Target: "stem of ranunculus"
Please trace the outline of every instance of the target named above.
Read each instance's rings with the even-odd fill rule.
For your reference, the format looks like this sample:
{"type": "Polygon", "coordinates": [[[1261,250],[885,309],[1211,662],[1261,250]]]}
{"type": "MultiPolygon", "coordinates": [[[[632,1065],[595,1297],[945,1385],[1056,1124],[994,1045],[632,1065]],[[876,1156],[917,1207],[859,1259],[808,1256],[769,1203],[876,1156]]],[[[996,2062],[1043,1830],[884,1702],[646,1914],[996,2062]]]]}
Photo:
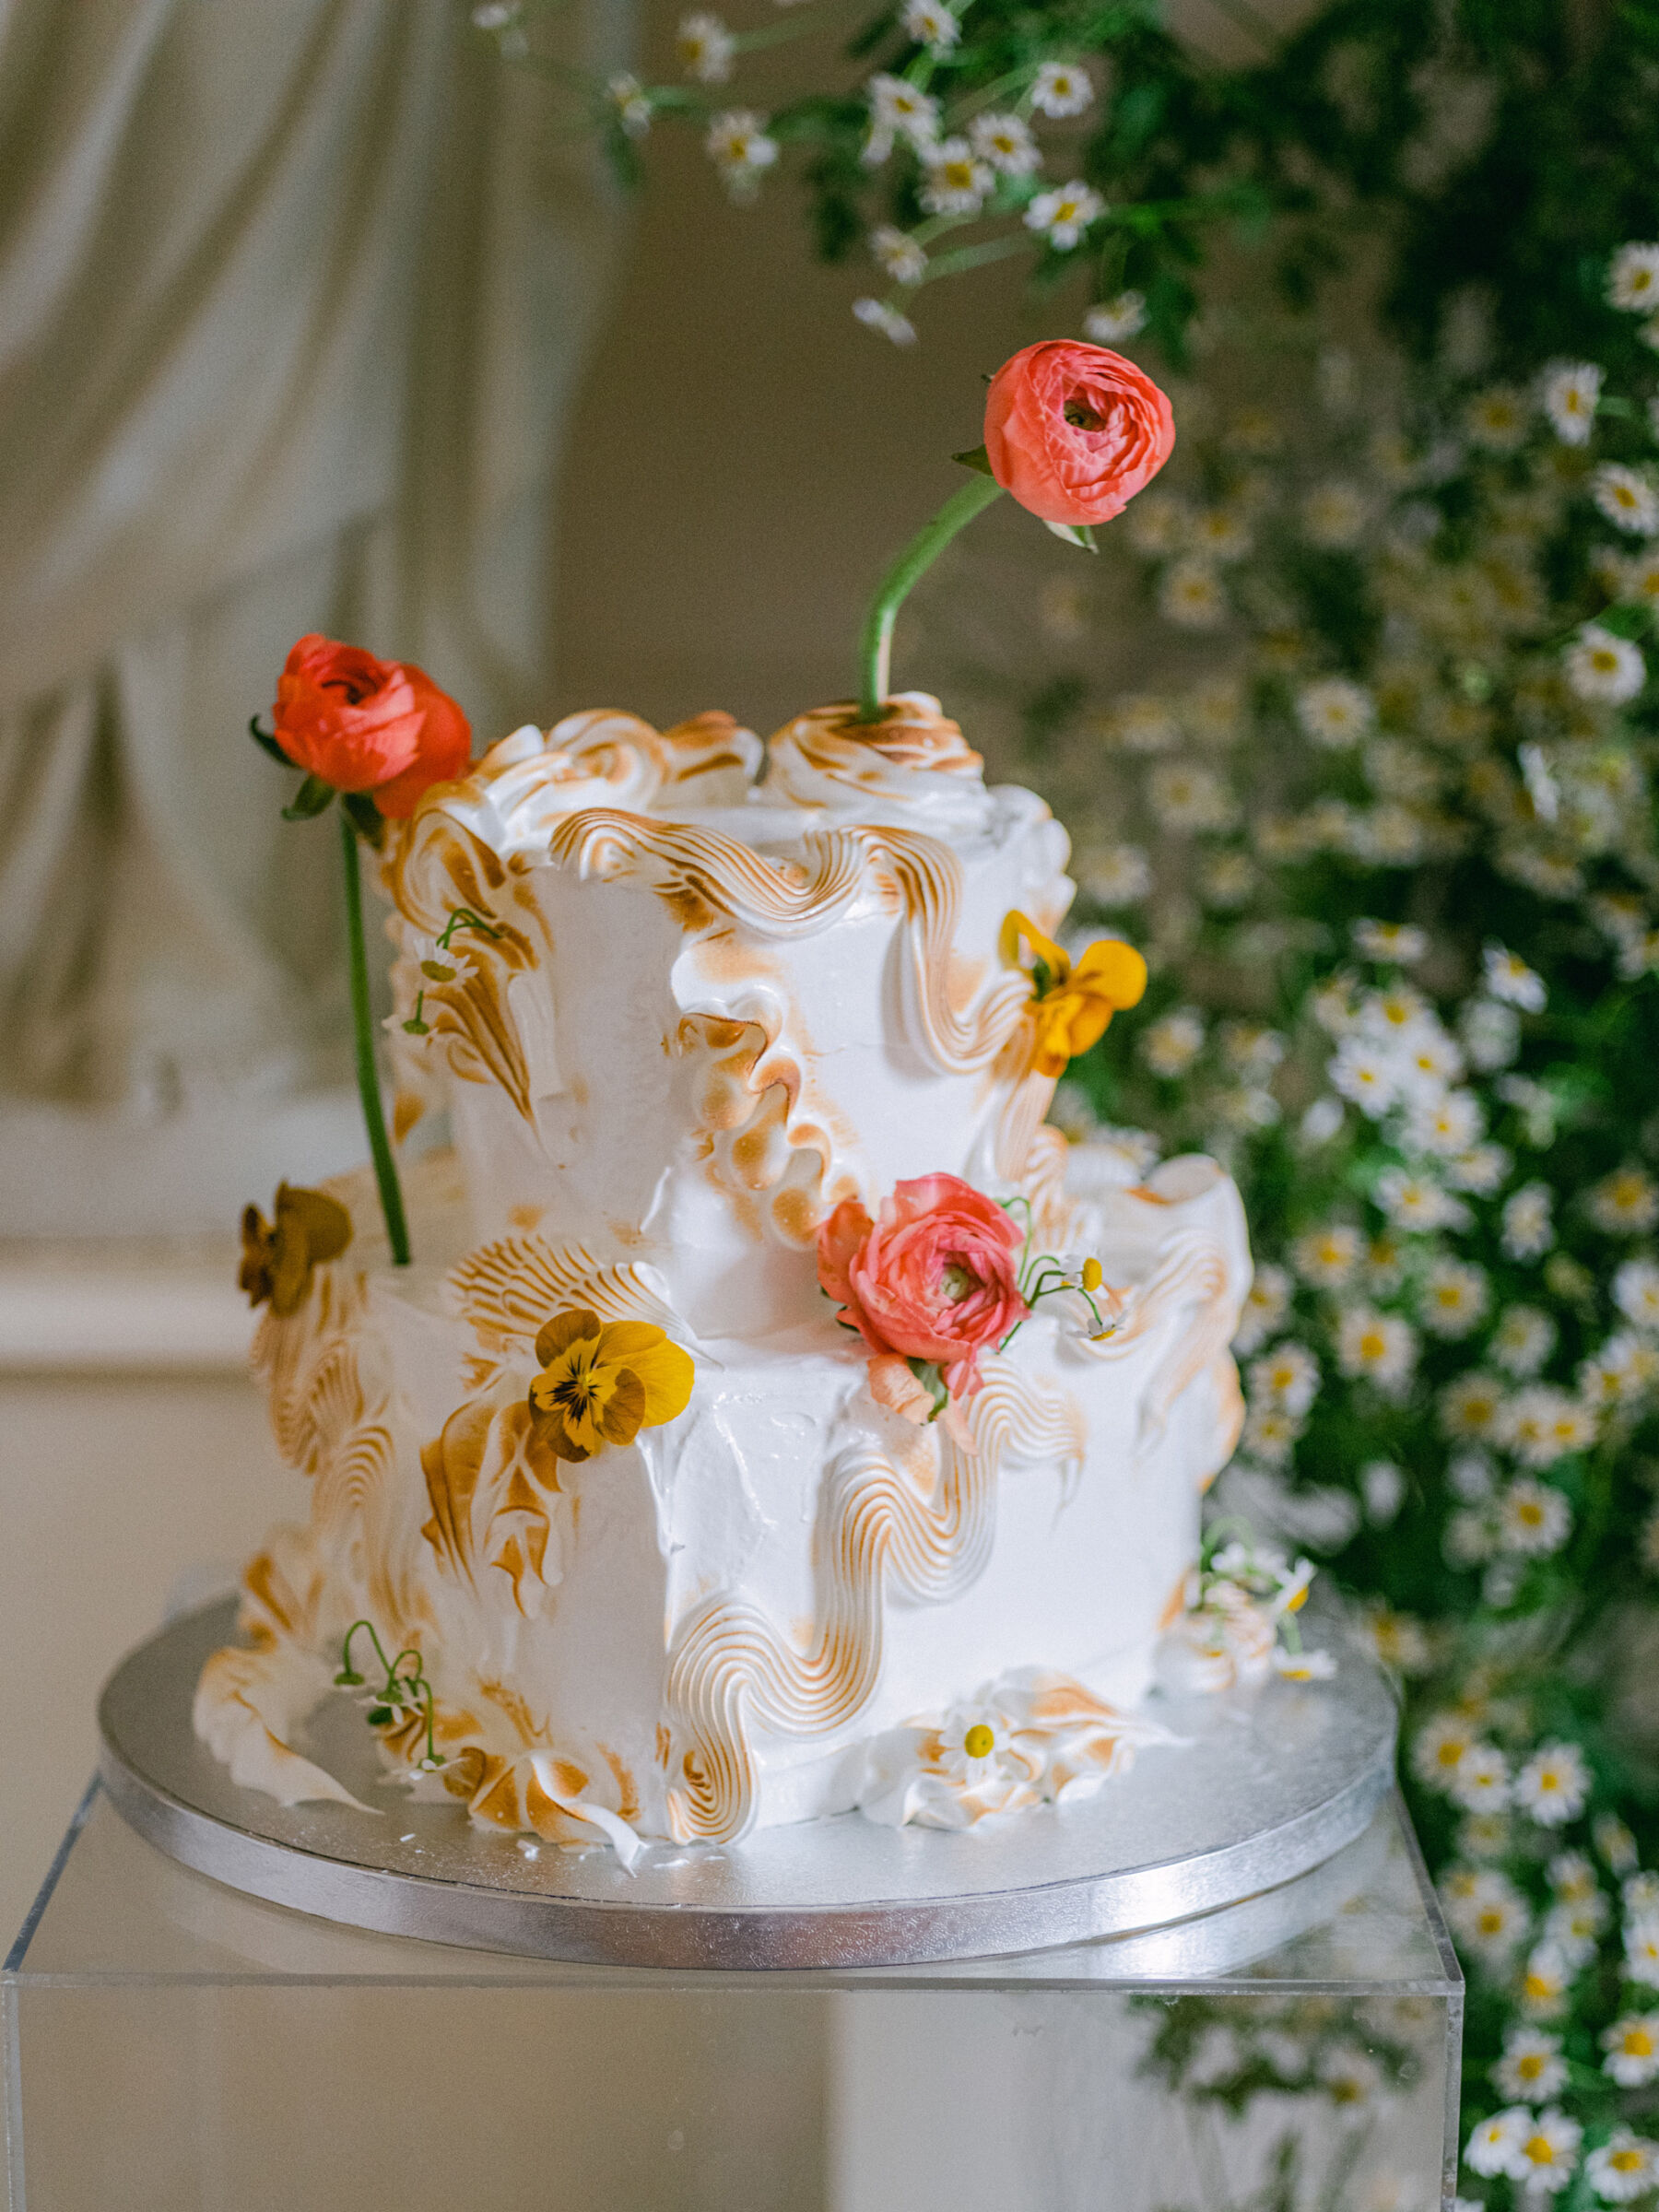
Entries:
{"type": "Polygon", "coordinates": [[[902,552],[885,575],[870,605],[862,633],[859,719],[870,723],[880,719],[888,693],[892,632],[899,609],[916,582],[965,525],[1001,494],[1001,488],[992,477],[976,473],[959,488],[902,552]]]}
{"type": "Polygon", "coordinates": [[[363,922],[358,831],[343,808],[339,816],[346,899],[350,988],[353,1019],[357,1080],[393,1261],[400,1266],[410,1263],[410,1245],[399,1179],[382,1111],[376,1061],[363,922]]]}

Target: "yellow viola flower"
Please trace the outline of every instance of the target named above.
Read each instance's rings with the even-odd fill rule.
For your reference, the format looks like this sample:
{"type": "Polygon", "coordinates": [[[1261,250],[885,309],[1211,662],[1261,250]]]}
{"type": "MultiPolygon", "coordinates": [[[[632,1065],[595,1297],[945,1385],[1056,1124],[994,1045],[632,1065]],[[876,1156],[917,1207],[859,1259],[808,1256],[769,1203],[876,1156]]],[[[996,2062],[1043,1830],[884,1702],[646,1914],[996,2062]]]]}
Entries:
{"type": "Polygon", "coordinates": [[[653,1324],[632,1322],[603,1324],[592,1311],[570,1308],[553,1316],[536,1335],[535,1353],[542,1369],[529,1387],[529,1404],[536,1433],[559,1459],[582,1462],[607,1446],[629,1444],[641,1428],[657,1426],[675,1418],[688,1403],[696,1371],[690,1356],[653,1324]]]}
{"type": "Polygon", "coordinates": [[[275,1313],[285,1318],[296,1312],[304,1300],[315,1264],[339,1256],[351,1242],[353,1229],[348,1210],[323,1192],[284,1184],[278,1186],[274,1205],[274,1222],[267,1223],[255,1205],[245,1208],[241,1225],[242,1254],[238,1281],[254,1307],[268,1300],[275,1313]]]}
{"type": "Polygon", "coordinates": [[[1031,1069],[1045,1077],[1062,1076],[1070,1059],[1087,1051],[1103,1034],[1114,1012],[1133,1007],[1143,995],[1147,981],[1147,964],[1138,950],[1117,939],[1102,939],[1088,947],[1076,962],[1018,910],[1009,912],[1002,929],[1002,955],[1009,966],[1023,966],[1019,952],[1022,943],[1031,953],[1033,1041],[1031,1069]]]}

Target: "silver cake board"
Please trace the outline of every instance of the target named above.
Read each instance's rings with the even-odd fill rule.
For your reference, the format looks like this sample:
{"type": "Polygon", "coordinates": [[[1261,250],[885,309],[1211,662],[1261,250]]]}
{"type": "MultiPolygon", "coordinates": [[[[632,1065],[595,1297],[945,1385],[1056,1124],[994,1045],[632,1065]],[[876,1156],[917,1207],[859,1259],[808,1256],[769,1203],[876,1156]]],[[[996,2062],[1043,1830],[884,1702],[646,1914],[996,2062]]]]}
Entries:
{"type": "Polygon", "coordinates": [[[992,1957],[1132,1934],[1189,1920],[1293,1881],[1361,1836],[1392,1785],[1397,1708],[1388,1680],[1333,1619],[1316,1637],[1339,1656],[1335,1678],[1302,1684],[1276,1679],[1250,1691],[1153,1701],[1182,1745],[1144,1748],[1133,1768],[1079,1804],[1036,1808],[962,1832],[877,1826],[856,1814],[759,1831],[737,1844],[650,1845],[630,1876],[607,1846],[572,1850],[480,1829],[456,1802],[419,1803],[384,1776],[360,1706],[331,1698],[315,1717],[302,1747],[374,1812],[329,1802],[287,1806],[237,1783],[192,1731],[191,1704],[203,1661],[236,1636],[234,1599],[177,1618],[121,1663],[100,1701],[102,1778],[115,1805],[141,1835],[181,1862],[239,1890],[318,1916],[376,1931],[547,1959],[681,1970],[852,1969],[992,1957]]]}

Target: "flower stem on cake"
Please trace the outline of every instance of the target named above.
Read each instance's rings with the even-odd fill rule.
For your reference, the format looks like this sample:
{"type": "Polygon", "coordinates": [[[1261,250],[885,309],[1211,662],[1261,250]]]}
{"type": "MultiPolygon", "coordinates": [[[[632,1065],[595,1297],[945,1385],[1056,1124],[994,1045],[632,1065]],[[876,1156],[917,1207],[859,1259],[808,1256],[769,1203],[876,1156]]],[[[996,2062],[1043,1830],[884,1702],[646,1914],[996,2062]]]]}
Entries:
{"type": "MultiPolygon", "coordinates": [[[[464,774],[470,757],[471,727],[457,703],[412,664],[381,661],[364,650],[312,633],[292,647],[280,677],[270,734],[251,723],[253,738],[276,759],[305,771],[305,780],[283,815],[289,821],[315,818],[338,796],[357,1084],[394,1264],[408,1265],[411,1253],[402,1192],[381,1097],[364,938],[359,837],[381,844],[387,821],[407,818],[429,788],[464,774]]],[[[469,915],[467,925],[488,927],[469,915]]]]}
{"type": "Polygon", "coordinates": [[[418,1765],[425,1771],[434,1771],[447,1762],[436,1749],[434,1696],[425,1675],[420,1653],[416,1647],[406,1647],[389,1661],[372,1622],[365,1617],[353,1622],[343,1639],[341,1667],[335,1677],[335,1687],[359,1688],[365,1686],[365,1677],[352,1666],[352,1643],[359,1630],[366,1630],[386,1680],[371,1696],[367,1719],[371,1727],[383,1728],[400,1724],[408,1712],[419,1714],[424,1720],[426,1751],[418,1765]]]}
{"type": "Polygon", "coordinates": [[[898,612],[910,592],[955,536],[1004,490],[1066,540],[1094,551],[1093,527],[1113,518],[1160,470],[1174,447],[1174,429],[1169,398],[1135,363],[1106,348],[1059,339],[1030,346],[1008,359],[992,380],[987,396],[982,446],[955,457],[975,473],[975,480],[959,488],[897,559],[882,579],[866,615],[861,643],[860,720],[881,720],[888,694],[891,641],[898,612]]]}

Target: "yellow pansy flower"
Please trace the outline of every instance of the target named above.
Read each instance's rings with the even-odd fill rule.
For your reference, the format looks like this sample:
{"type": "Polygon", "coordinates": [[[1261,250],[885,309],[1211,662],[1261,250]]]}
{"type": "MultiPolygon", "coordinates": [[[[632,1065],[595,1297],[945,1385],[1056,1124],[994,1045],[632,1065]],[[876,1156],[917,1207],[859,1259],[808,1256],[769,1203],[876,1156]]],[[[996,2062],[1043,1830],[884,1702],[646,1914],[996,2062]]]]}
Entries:
{"type": "Polygon", "coordinates": [[[1103,1034],[1114,1012],[1133,1007],[1143,995],[1147,980],[1146,961],[1137,950],[1118,939],[1102,939],[1088,947],[1076,962],[1018,910],[1008,912],[1002,929],[1002,954],[1008,965],[1019,965],[1022,941],[1031,953],[1034,990],[1031,1008],[1034,1030],[1031,1068],[1044,1077],[1062,1076],[1070,1059],[1087,1051],[1103,1034]]]}
{"type": "Polygon", "coordinates": [[[603,1324],[592,1311],[570,1308],[551,1317],[536,1336],[535,1352],[542,1370],[530,1385],[529,1403],[536,1434],[560,1459],[583,1462],[606,1446],[629,1444],[641,1428],[657,1426],[675,1418],[688,1403],[695,1374],[693,1359],[654,1324],[634,1322],[603,1324]]]}

